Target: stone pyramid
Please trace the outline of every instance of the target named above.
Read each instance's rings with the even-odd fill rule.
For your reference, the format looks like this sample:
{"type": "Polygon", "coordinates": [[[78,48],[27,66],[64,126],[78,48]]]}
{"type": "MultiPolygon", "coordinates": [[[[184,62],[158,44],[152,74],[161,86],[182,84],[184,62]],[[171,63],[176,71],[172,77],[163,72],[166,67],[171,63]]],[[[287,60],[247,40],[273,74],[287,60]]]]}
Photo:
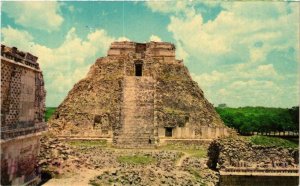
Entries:
{"type": "Polygon", "coordinates": [[[113,139],[113,143],[118,146],[126,147],[153,146],[163,139],[211,139],[229,135],[229,130],[224,125],[222,121],[212,105],[206,99],[203,92],[199,87],[197,83],[193,81],[187,69],[184,65],[182,60],[175,59],[175,47],[172,43],[160,42],[138,43],[125,41],[123,42],[113,42],[106,57],[98,58],[95,63],[91,66],[89,72],[85,78],[76,83],[63,102],[60,104],[55,113],[49,121],[50,130],[57,135],[61,136],[78,137],[100,137],[113,139]]]}

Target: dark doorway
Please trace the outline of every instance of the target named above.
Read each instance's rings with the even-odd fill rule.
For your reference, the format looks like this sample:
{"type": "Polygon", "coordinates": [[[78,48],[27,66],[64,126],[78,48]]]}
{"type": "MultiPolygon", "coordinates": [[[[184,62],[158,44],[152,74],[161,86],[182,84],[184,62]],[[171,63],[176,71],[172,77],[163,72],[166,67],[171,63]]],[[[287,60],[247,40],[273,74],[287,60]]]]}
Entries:
{"type": "Polygon", "coordinates": [[[135,64],[135,75],[138,76],[142,76],[142,64],[135,64]]]}
{"type": "Polygon", "coordinates": [[[165,136],[168,137],[172,137],[172,132],[173,128],[169,127],[166,127],[165,130],[165,136]]]}

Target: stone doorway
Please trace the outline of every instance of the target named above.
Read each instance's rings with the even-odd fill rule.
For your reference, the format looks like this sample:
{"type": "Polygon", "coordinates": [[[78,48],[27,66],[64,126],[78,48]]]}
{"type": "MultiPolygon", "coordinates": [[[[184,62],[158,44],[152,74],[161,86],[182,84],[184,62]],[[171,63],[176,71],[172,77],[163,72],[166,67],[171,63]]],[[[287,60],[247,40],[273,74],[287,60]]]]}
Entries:
{"type": "Polygon", "coordinates": [[[174,129],[170,127],[166,127],[165,130],[165,137],[172,137],[173,130],[174,129]]]}
{"type": "Polygon", "coordinates": [[[142,64],[135,64],[135,76],[142,76],[142,64]]]}

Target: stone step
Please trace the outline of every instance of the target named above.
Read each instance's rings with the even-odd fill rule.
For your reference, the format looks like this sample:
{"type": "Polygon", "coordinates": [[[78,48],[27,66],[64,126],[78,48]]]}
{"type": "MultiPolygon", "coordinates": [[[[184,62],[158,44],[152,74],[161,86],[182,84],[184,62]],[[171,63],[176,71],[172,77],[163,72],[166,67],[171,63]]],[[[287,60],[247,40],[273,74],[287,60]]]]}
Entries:
{"type": "Polygon", "coordinates": [[[122,145],[127,146],[134,147],[141,146],[139,147],[147,146],[151,146],[154,144],[149,144],[149,137],[153,136],[154,105],[154,101],[155,85],[154,87],[155,80],[151,77],[141,76],[143,77],[137,77],[134,76],[130,77],[125,77],[124,81],[123,94],[123,103],[121,107],[122,121],[122,127],[119,135],[114,137],[114,138],[118,145],[122,145]]]}

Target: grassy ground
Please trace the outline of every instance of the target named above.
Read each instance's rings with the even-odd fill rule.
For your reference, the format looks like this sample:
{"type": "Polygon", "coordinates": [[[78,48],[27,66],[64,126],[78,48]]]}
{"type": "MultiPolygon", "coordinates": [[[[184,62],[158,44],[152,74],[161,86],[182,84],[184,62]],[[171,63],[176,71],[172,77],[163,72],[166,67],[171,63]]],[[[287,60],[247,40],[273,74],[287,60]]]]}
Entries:
{"type": "Polygon", "coordinates": [[[155,159],[149,156],[135,155],[131,156],[120,156],[117,158],[118,162],[126,164],[141,165],[145,165],[150,164],[156,161],[155,160],[155,159]]]}
{"type": "Polygon", "coordinates": [[[45,121],[49,121],[48,120],[52,115],[55,111],[56,109],[56,107],[47,107],[46,110],[45,117],[45,121]]]}
{"type": "Polygon", "coordinates": [[[100,147],[106,147],[107,145],[107,141],[105,140],[73,140],[75,141],[70,141],[67,143],[73,146],[82,147],[91,147],[95,146],[100,147]]]}
{"type": "Polygon", "coordinates": [[[159,149],[164,150],[174,150],[183,152],[188,154],[193,157],[200,158],[205,158],[207,155],[207,148],[206,148],[203,146],[184,145],[180,144],[169,144],[159,147],[159,149]]]}
{"type": "Polygon", "coordinates": [[[299,146],[297,142],[289,140],[276,137],[272,137],[256,135],[257,136],[253,136],[249,137],[249,139],[252,144],[266,146],[272,146],[288,148],[298,148],[299,146]]]}
{"type": "Polygon", "coordinates": [[[191,167],[189,169],[188,167],[188,172],[189,172],[194,176],[196,180],[200,179],[201,181],[202,178],[198,170],[195,169],[191,167]]]}

